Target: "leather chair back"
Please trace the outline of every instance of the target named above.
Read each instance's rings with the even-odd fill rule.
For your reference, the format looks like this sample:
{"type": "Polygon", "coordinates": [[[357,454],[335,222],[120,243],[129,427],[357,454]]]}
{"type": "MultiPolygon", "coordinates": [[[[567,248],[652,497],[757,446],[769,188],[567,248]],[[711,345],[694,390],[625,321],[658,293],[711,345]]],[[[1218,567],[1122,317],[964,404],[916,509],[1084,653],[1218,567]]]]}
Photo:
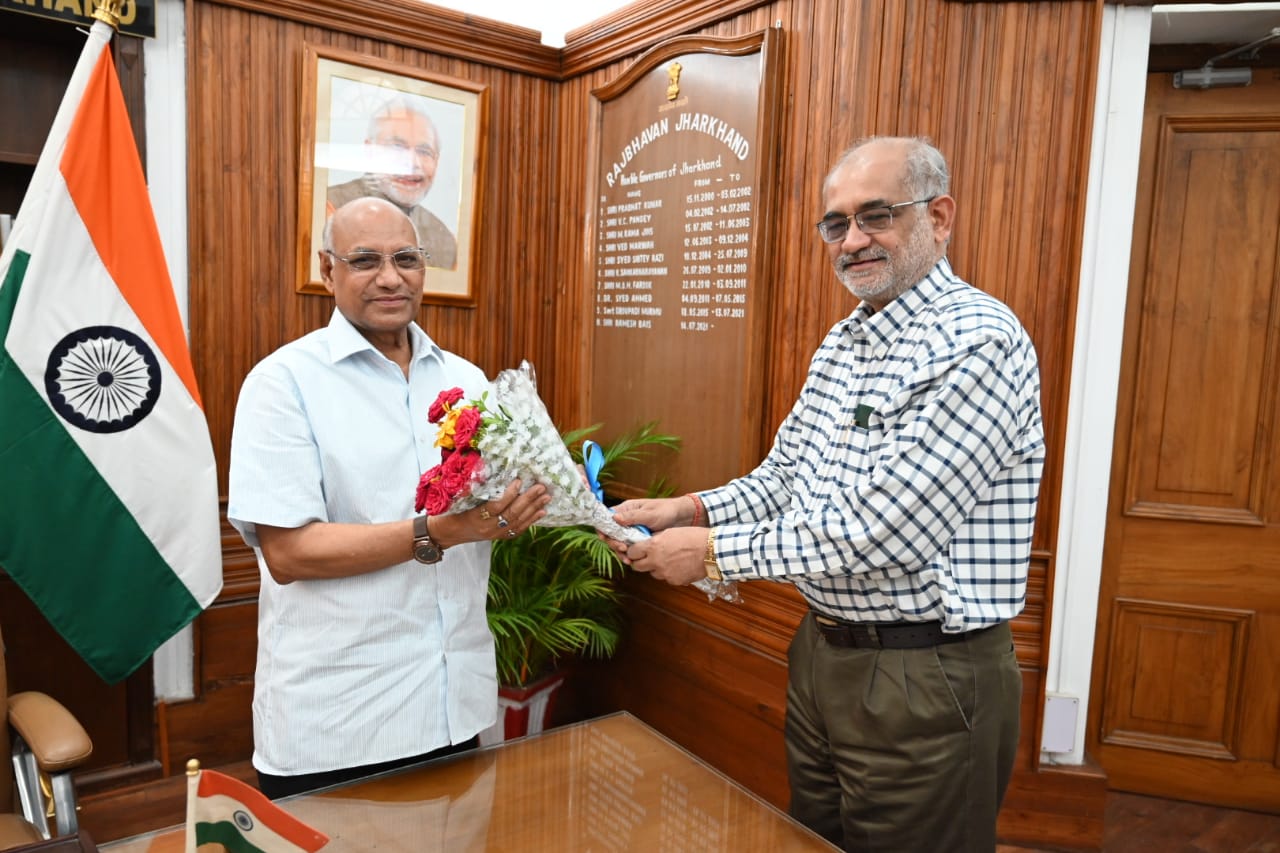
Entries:
{"type": "Polygon", "coordinates": [[[5,664],[5,648],[2,634],[0,634],[0,812],[20,812],[18,805],[11,760],[11,747],[8,724],[8,693],[7,672],[5,664]]]}

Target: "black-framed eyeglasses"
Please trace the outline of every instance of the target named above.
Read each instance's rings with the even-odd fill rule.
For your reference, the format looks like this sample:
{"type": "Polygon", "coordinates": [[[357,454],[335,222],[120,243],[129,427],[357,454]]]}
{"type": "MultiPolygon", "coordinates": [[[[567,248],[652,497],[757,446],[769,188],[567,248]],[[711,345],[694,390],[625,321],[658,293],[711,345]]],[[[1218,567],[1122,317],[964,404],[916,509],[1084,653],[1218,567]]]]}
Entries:
{"type": "Polygon", "coordinates": [[[324,250],[333,258],[345,264],[352,272],[359,273],[375,272],[381,269],[386,259],[390,259],[395,269],[407,272],[423,270],[431,254],[420,248],[409,248],[390,253],[382,253],[370,251],[358,251],[346,256],[341,256],[328,249],[324,250]]]}
{"type": "Polygon", "coordinates": [[[829,214],[816,224],[821,239],[827,243],[836,243],[844,240],[848,233],[850,222],[854,222],[863,234],[874,234],[883,232],[892,227],[895,209],[921,204],[926,204],[934,200],[936,195],[923,199],[903,202],[891,205],[871,208],[857,212],[851,215],[829,214]]]}

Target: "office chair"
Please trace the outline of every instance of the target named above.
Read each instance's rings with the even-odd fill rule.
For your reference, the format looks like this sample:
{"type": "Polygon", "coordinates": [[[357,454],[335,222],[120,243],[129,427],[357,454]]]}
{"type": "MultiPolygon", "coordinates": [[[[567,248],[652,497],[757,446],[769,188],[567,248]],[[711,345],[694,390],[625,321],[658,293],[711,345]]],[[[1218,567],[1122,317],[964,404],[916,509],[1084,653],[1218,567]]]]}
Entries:
{"type": "Polygon", "coordinates": [[[50,831],[49,818],[54,817],[57,836],[75,836],[79,833],[71,771],[89,758],[93,744],[84,729],[65,707],[45,694],[33,691],[8,695],[3,639],[0,635],[0,852],[50,839],[55,835],[50,831]]]}

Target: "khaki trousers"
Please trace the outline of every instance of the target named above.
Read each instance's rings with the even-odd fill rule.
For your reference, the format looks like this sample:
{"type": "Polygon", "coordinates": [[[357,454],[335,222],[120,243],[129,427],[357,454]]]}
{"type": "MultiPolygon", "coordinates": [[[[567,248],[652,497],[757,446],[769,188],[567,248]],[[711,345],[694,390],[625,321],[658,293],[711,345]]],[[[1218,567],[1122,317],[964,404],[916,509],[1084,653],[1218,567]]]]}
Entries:
{"type": "Polygon", "coordinates": [[[847,851],[866,853],[988,853],[996,848],[996,817],[1011,774],[1018,743],[1022,683],[1008,624],[998,625],[963,642],[909,650],[839,648],[826,643],[808,613],[790,645],[785,735],[793,817],[847,851]]]}

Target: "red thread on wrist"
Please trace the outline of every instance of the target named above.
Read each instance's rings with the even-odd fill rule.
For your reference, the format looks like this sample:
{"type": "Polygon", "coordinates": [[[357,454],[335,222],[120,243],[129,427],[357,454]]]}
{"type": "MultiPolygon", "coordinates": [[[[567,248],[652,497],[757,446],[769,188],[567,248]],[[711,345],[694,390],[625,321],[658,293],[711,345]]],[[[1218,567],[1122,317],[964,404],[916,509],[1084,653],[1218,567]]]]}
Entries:
{"type": "Polygon", "coordinates": [[[685,496],[691,499],[694,505],[694,512],[691,525],[695,527],[703,526],[703,522],[706,518],[706,512],[703,504],[697,494],[688,492],[685,496]]]}

